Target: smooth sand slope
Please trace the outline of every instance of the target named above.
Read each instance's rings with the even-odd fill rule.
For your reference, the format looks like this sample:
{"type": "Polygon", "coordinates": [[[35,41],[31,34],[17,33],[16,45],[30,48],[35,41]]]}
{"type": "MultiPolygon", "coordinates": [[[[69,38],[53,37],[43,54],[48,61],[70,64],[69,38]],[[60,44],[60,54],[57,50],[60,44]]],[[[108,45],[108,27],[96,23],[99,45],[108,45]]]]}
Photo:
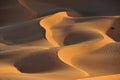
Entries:
{"type": "Polygon", "coordinates": [[[120,80],[120,38],[119,33],[120,35],[120,27],[119,4],[116,0],[109,0],[109,4],[107,0],[102,1],[100,0],[91,0],[93,1],[85,0],[76,0],[75,2],[71,1],[67,2],[62,0],[61,1],[49,0],[50,1],[44,0],[15,0],[11,1],[7,0],[6,1],[1,0],[0,11],[0,21],[2,21],[0,24],[0,80],[120,80]]]}

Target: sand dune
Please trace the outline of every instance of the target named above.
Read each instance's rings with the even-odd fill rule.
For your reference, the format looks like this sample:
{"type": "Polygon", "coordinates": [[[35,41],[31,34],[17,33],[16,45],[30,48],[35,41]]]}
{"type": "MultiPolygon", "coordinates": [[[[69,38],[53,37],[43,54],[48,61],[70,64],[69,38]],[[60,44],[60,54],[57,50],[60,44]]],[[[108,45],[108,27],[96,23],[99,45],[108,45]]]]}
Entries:
{"type": "Polygon", "coordinates": [[[77,80],[96,80],[100,79],[105,80],[111,80],[116,79],[114,80],[119,80],[120,76],[119,78],[120,75],[111,75],[107,76],[95,77],[91,78],[79,79],[77,80]]]}
{"type": "Polygon", "coordinates": [[[85,0],[77,0],[73,2],[74,1],[69,1],[59,0],[61,1],[52,0],[46,1],[48,0],[11,0],[13,1],[5,0],[7,1],[1,0],[1,1],[0,5],[1,3],[0,13],[1,11],[0,16],[1,14],[0,18],[0,22],[1,20],[0,26],[9,25],[16,23],[18,23],[33,19],[36,19],[34,18],[39,17],[46,16],[46,15],[61,11],[65,11],[70,9],[73,11],[69,12],[71,16],[81,16],[79,15],[84,16],[113,16],[120,15],[120,10],[119,12],[120,5],[119,7],[120,3],[118,0],[108,0],[110,1],[104,0],[105,1],[97,0],[91,0],[93,1],[85,0]]]}
{"type": "Polygon", "coordinates": [[[44,50],[46,51],[42,51],[36,52],[33,54],[27,56],[22,59],[21,59],[14,64],[16,68],[20,70],[22,72],[30,73],[47,72],[55,70],[66,67],[66,65],[62,63],[59,59],[57,55],[57,51],[51,50],[44,50]]]}
{"type": "Polygon", "coordinates": [[[12,2],[8,0],[4,1],[5,0],[1,0],[0,5],[1,3],[0,8],[0,27],[4,26],[18,23],[26,21],[30,19],[33,19],[33,17],[31,17],[31,13],[29,12],[23,7],[19,4],[17,0],[12,0],[12,2]]]}
{"type": "Polygon", "coordinates": [[[72,62],[73,64],[85,70],[94,76],[101,75],[106,75],[111,74],[109,75],[114,74],[119,74],[120,71],[119,70],[120,65],[119,62],[120,61],[119,56],[120,56],[119,51],[119,43],[111,43],[101,48],[96,50],[97,51],[94,51],[89,54],[82,56],[77,56],[73,57],[72,62]]]}
{"type": "Polygon", "coordinates": [[[58,8],[65,8],[69,9],[68,8],[72,9],[76,12],[83,16],[106,16],[110,15],[108,16],[113,16],[120,15],[120,11],[119,10],[120,6],[120,2],[117,0],[108,0],[110,1],[106,0],[103,1],[99,0],[91,0],[93,1],[87,0],[80,0],[70,1],[58,0],[60,1],[52,0],[47,1],[49,0],[20,0],[18,1],[23,1],[31,8],[36,12],[40,14],[39,11],[40,11],[44,12],[43,11],[47,10],[46,11],[52,10],[50,9],[55,8],[53,9],[58,8]],[[45,10],[42,11],[42,8],[43,9],[45,10]]]}
{"type": "Polygon", "coordinates": [[[110,1],[104,0],[105,1],[97,0],[79,0],[71,1],[57,0],[59,1],[53,0],[11,0],[13,1],[5,0],[1,0],[0,3],[0,80],[120,80],[120,42],[119,44],[120,38],[119,36],[120,32],[120,13],[119,8],[120,8],[118,0],[108,0],[110,1]]]}
{"type": "Polygon", "coordinates": [[[2,28],[0,28],[1,37],[4,38],[0,40],[7,44],[15,44],[24,43],[32,41],[39,40],[42,38],[43,39],[45,39],[44,32],[45,34],[45,30],[39,25],[39,20],[35,19],[37,20],[30,21],[17,25],[10,26],[6,26],[2,28]]]}

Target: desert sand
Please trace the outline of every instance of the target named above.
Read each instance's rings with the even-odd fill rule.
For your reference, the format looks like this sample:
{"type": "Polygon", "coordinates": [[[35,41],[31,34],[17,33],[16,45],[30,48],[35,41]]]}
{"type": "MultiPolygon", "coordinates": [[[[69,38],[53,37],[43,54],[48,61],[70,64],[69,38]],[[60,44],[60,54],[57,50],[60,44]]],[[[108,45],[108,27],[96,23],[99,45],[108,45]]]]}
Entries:
{"type": "Polygon", "coordinates": [[[75,1],[55,0],[0,0],[0,80],[120,80],[120,42],[119,44],[120,38],[120,10],[119,12],[120,6],[120,1],[116,0],[103,0],[105,1],[99,0],[73,0],[75,1]]]}

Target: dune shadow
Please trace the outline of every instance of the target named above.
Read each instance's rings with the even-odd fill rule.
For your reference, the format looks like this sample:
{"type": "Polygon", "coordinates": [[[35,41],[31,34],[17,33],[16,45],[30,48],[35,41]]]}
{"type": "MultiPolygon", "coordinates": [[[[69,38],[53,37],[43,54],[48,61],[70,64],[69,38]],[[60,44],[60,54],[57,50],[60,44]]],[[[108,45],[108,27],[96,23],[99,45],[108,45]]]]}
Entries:
{"type": "Polygon", "coordinates": [[[39,20],[32,20],[34,21],[29,21],[24,23],[15,25],[13,26],[5,27],[0,29],[0,34],[3,38],[1,41],[5,43],[10,45],[11,44],[17,44],[26,43],[37,40],[44,39],[45,39],[45,31],[39,24],[39,20]]]}
{"type": "Polygon", "coordinates": [[[5,0],[1,0],[0,3],[0,27],[2,27],[13,24],[19,23],[33,19],[35,17],[32,17],[30,12],[22,6],[21,6],[17,0],[11,0],[13,1],[5,0]]]}
{"type": "Polygon", "coordinates": [[[34,53],[23,58],[15,62],[14,66],[20,71],[24,73],[37,73],[46,72],[50,72],[61,69],[65,68],[67,66],[61,61],[60,61],[57,55],[57,52],[56,51],[46,50],[44,51],[42,51],[34,53]]]}
{"type": "Polygon", "coordinates": [[[105,33],[114,40],[118,42],[120,41],[120,19],[117,19],[113,24],[110,29],[105,33]]]}
{"type": "Polygon", "coordinates": [[[79,31],[81,32],[76,32],[68,34],[65,38],[64,41],[64,45],[70,45],[79,43],[91,40],[97,38],[99,38],[100,35],[97,33],[84,31],[79,31]]]}

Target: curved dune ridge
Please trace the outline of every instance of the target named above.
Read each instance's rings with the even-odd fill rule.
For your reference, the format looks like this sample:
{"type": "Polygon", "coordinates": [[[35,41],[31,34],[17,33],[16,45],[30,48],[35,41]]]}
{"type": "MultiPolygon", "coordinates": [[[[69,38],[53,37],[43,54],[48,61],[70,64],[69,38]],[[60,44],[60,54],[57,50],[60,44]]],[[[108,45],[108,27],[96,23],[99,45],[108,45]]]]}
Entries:
{"type": "Polygon", "coordinates": [[[109,0],[109,4],[107,0],[102,2],[99,0],[76,0],[75,2],[71,1],[57,0],[59,1],[52,0],[46,1],[48,0],[14,0],[10,2],[9,0],[1,0],[0,11],[0,51],[0,80],[58,80],[114,80],[120,80],[120,42],[119,44],[120,38],[120,20],[119,3],[115,0],[109,0]]]}

